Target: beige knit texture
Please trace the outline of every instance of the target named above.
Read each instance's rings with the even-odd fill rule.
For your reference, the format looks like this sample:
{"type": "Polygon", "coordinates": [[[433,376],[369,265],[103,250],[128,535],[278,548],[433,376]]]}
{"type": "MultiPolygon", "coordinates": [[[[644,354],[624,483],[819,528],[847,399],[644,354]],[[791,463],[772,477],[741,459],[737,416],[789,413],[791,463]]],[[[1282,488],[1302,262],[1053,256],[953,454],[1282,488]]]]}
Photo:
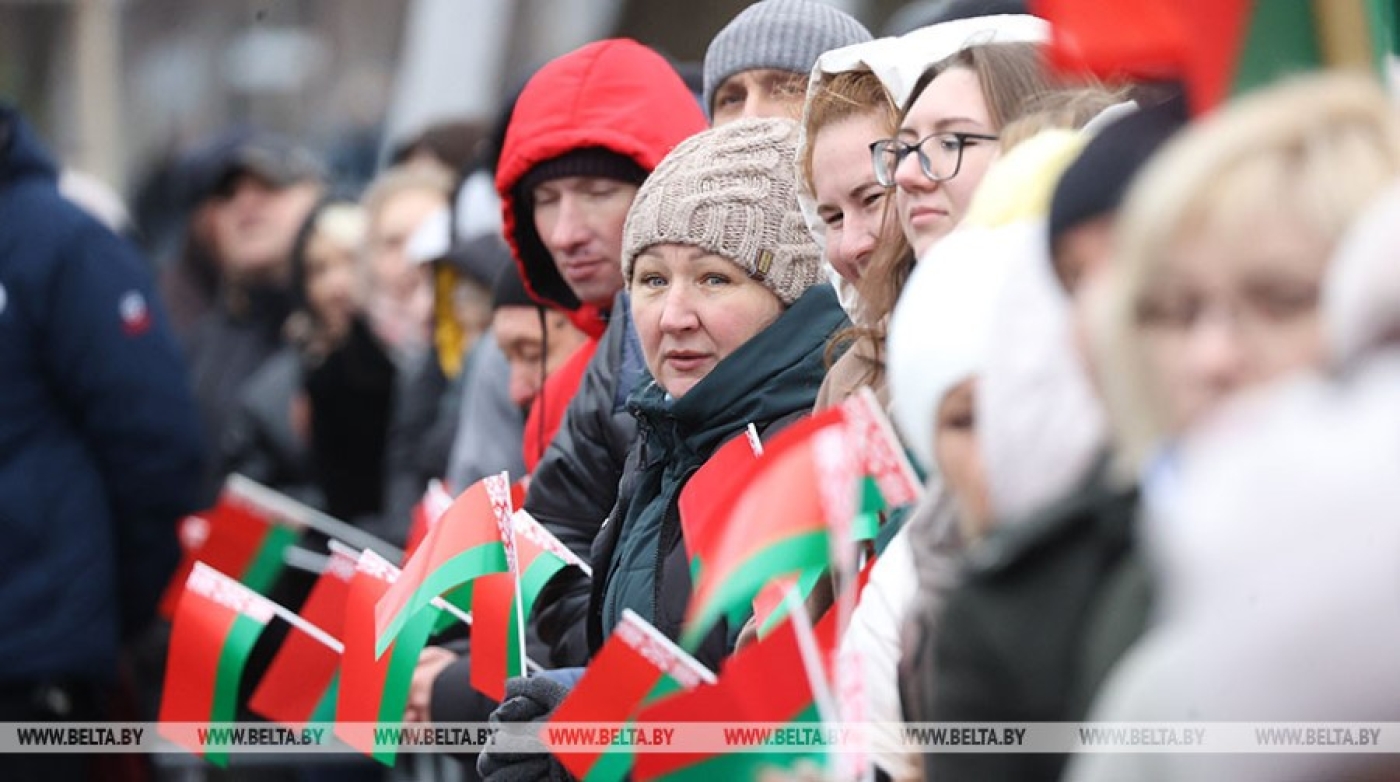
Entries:
{"type": "Polygon", "coordinates": [[[636,256],[651,246],[674,243],[698,247],[731,261],[775,293],[785,305],[790,305],[813,285],[826,281],[820,251],[807,229],[797,201],[794,168],[798,126],[794,121],[778,119],[753,119],[734,122],[698,134],[679,144],[657,167],[638,191],[626,220],[622,261],[624,278],[630,283],[636,256]]]}

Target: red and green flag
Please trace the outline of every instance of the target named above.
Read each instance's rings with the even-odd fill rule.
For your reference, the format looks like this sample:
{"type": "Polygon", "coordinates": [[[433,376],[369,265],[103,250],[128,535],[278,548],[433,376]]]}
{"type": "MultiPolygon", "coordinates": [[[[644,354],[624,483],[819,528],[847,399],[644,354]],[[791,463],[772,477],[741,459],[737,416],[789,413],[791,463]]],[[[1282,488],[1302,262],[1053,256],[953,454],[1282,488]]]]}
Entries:
{"type": "MultiPolygon", "coordinates": [[[[717,682],[659,699],[643,708],[635,719],[639,724],[712,723],[740,726],[746,723],[771,725],[820,726],[823,717],[819,702],[828,695],[838,634],[833,611],[828,613],[813,631],[804,616],[783,622],[766,637],[736,652],[726,663],[717,682]]],[[[801,757],[825,762],[825,748],[815,744],[810,752],[793,752],[789,746],[771,753],[752,747],[726,754],[695,752],[647,753],[636,756],[632,777],[640,781],[657,779],[678,780],[755,779],[763,766],[789,766],[801,757]]]]}
{"type": "Polygon", "coordinates": [[[696,554],[705,563],[696,579],[681,640],[683,646],[694,647],[717,620],[727,617],[736,622],[749,611],[752,599],[774,578],[827,566],[829,559],[827,532],[836,517],[849,515],[854,509],[853,486],[831,478],[851,473],[849,444],[841,408],[833,408],[792,425],[774,438],[742,487],[727,501],[713,534],[707,533],[708,550],[697,547],[696,554]]]}
{"type": "Polygon", "coordinates": [[[714,551],[714,539],[724,527],[726,505],[743,486],[747,477],[757,465],[763,453],[763,447],[751,425],[746,433],[731,438],[717,449],[705,463],[685,484],[678,499],[678,508],[683,540],[689,559],[692,582],[698,581],[706,564],[701,552],[714,551]]]}
{"type": "MultiPolygon", "coordinates": [[[[250,699],[248,708],[267,719],[297,730],[310,722],[329,722],[334,720],[341,653],[309,633],[294,627],[274,657],[250,699]]],[[[351,582],[356,572],[356,560],[343,551],[333,551],[299,612],[302,619],[338,640],[343,640],[347,600],[351,582]]]]}
{"type": "Polygon", "coordinates": [[[190,724],[208,725],[235,721],[238,700],[239,684],[247,658],[262,631],[277,611],[273,603],[235,580],[198,561],[192,565],[174,612],[159,718],[161,735],[218,765],[227,766],[227,752],[201,746],[198,735],[187,729],[190,724]]]}
{"type": "Polygon", "coordinates": [[[1396,7],[1393,0],[1323,0],[1316,2],[1277,2],[1273,0],[1119,0],[1109,6],[1096,0],[1032,0],[1032,11],[1052,23],[1049,61],[1062,72],[1088,72],[1109,81],[1178,79],[1184,82],[1193,114],[1202,114],[1230,98],[1294,73],[1328,67],[1358,67],[1384,74],[1388,55],[1397,51],[1396,7]]]}
{"type": "Polygon", "coordinates": [[[471,678],[473,688],[499,701],[504,699],[506,679],[526,674],[524,626],[540,593],[553,576],[565,567],[575,566],[591,576],[591,569],[527,512],[522,509],[512,514],[511,527],[515,557],[510,563],[510,571],[478,577],[472,584],[472,645],[471,678]]]}
{"type": "Polygon", "coordinates": [[[257,592],[266,594],[283,568],[285,551],[300,535],[300,528],[265,512],[227,487],[215,505],[202,513],[185,517],[179,523],[178,534],[183,557],[162,597],[158,612],[165,618],[171,618],[176,604],[196,561],[203,561],[214,569],[232,576],[257,592]]]}
{"type": "Polygon", "coordinates": [[[413,672],[435,623],[438,609],[432,605],[416,612],[381,655],[376,650],[375,607],[400,577],[398,569],[370,549],[360,553],[346,597],[342,652],[335,713],[335,734],[352,747],[388,766],[393,766],[397,747],[380,747],[375,740],[375,727],[381,723],[397,723],[403,720],[413,672]]]}
{"type": "Polygon", "coordinates": [[[436,598],[460,588],[481,576],[508,570],[512,505],[511,490],[505,472],[479,481],[457,498],[438,523],[431,528],[422,543],[403,569],[402,575],[384,594],[373,613],[376,654],[383,654],[407,624],[436,598]]]}
{"type": "MultiPolygon", "coordinates": [[[[603,723],[621,725],[630,721],[645,703],[679,692],[693,689],[715,680],[714,674],[628,608],[613,632],[593,659],[569,695],[549,719],[549,726],[566,728],[575,723],[603,723]]],[[[545,731],[545,741],[558,759],[575,777],[590,782],[604,782],[623,779],[633,764],[632,754],[621,748],[601,752],[581,751],[554,741],[556,733],[545,731]]]]}

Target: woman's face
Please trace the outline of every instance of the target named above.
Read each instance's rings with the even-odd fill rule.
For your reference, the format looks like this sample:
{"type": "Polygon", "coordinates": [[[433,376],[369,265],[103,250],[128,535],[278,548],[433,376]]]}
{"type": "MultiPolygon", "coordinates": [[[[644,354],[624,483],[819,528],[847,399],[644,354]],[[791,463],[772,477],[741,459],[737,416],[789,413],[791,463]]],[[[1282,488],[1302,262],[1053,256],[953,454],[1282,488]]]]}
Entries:
{"type": "Polygon", "coordinates": [[[647,365],[656,381],[673,397],[680,398],[712,371],[718,363],[777,319],[784,309],[774,292],[750,278],[739,266],[724,258],[688,245],[664,244],[651,247],[637,256],[633,266],[630,289],[632,312],[647,365]]]}
{"type": "Polygon", "coordinates": [[[1190,232],[1169,248],[1157,273],[1149,277],[1135,309],[1150,371],[1162,392],[1171,433],[1180,435],[1234,393],[1323,363],[1324,344],[1318,308],[1319,293],[1331,248],[1296,220],[1275,214],[1258,216],[1227,234],[1190,232]]]}
{"type": "Polygon", "coordinates": [[[943,396],[935,415],[934,453],[938,469],[958,505],[966,528],[979,535],[990,525],[990,502],[982,456],[976,435],[975,380],[970,378],[955,386],[943,396]]]}
{"type": "MultiPolygon", "coordinates": [[[[952,179],[936,182],[924,175],[916,154],[906,156],[895,170],[896,204],[901,225],[918,258],[959,223],[965,214],[974,194],[998,148],[995,141],[968,140],[963,148],[960,166],[952,179]]],[[[973,71],[954,66],[932,80],[911,107],[897,135],[899,139],[911,144],[919,142],[936,133],[962,132],[989,135],[997,135],[984,98],[979,79],[973,71]]],[[[929,139],[924,150],[931,155],[936,151],[938,141],[929,139]]]]}
{"type": "Polygon", "coordinates": [[[310,309],[328,336],[334,339],[346,333],[352,317],[358,306],[358,284],[356,249],[345,245],[318,231],[309,238],[305,250],[305,294],[310,309]]]}
{"type": "Polygon", "coordinates": [[[853,285],[859,282],[878,242],[883,227],[886,190],[875,179],[869,148],[871,143],[887,136],[887,129],[877,112],[847,117],[819,129],[812,142],[812,183],[818,215],[825,227],[826,258],[841,276],[853,285]]]}

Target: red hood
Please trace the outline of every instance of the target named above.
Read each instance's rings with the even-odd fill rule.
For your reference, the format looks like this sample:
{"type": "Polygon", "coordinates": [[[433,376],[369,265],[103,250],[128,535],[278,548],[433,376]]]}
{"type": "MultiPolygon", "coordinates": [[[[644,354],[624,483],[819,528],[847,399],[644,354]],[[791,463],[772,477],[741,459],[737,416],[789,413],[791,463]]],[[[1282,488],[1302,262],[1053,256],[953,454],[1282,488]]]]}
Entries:
{"type": "Polygon", "coordinates": [[[576,149],[598,146],[631,158],[649,172],[681,141],[708,127],[698,103],[670,64],[656,52],[629,39],[612,39],[589,44],[550,62],[531,79],[518,99],[507,130],[497,170],[496,187],[502,201],[504,231],[530,294],[543,303],[570,312],[575,325],[590,335],[599,336],[606,323],[597,307],[580,303],[563,280],[538,235],[525,206],[516,200],[515,184],[536,165],[576,149]]]}

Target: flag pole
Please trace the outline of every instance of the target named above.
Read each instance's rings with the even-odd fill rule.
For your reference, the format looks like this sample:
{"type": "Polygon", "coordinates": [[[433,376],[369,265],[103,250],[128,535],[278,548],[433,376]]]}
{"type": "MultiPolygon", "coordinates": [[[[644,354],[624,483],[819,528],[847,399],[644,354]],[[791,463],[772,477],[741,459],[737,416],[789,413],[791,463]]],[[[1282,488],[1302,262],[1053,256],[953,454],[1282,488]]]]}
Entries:
{"type": "Polygon", "coordinates": [[[387,559],[396,561],[402,558],[403,551],[380,538],[322,512],[240,474],[229,475],[224,487],[231,493],[275,515],[285,519],[299,526],[313,529],[331,538],[342,540],[364,549],[371,549],[387,559]]]}

